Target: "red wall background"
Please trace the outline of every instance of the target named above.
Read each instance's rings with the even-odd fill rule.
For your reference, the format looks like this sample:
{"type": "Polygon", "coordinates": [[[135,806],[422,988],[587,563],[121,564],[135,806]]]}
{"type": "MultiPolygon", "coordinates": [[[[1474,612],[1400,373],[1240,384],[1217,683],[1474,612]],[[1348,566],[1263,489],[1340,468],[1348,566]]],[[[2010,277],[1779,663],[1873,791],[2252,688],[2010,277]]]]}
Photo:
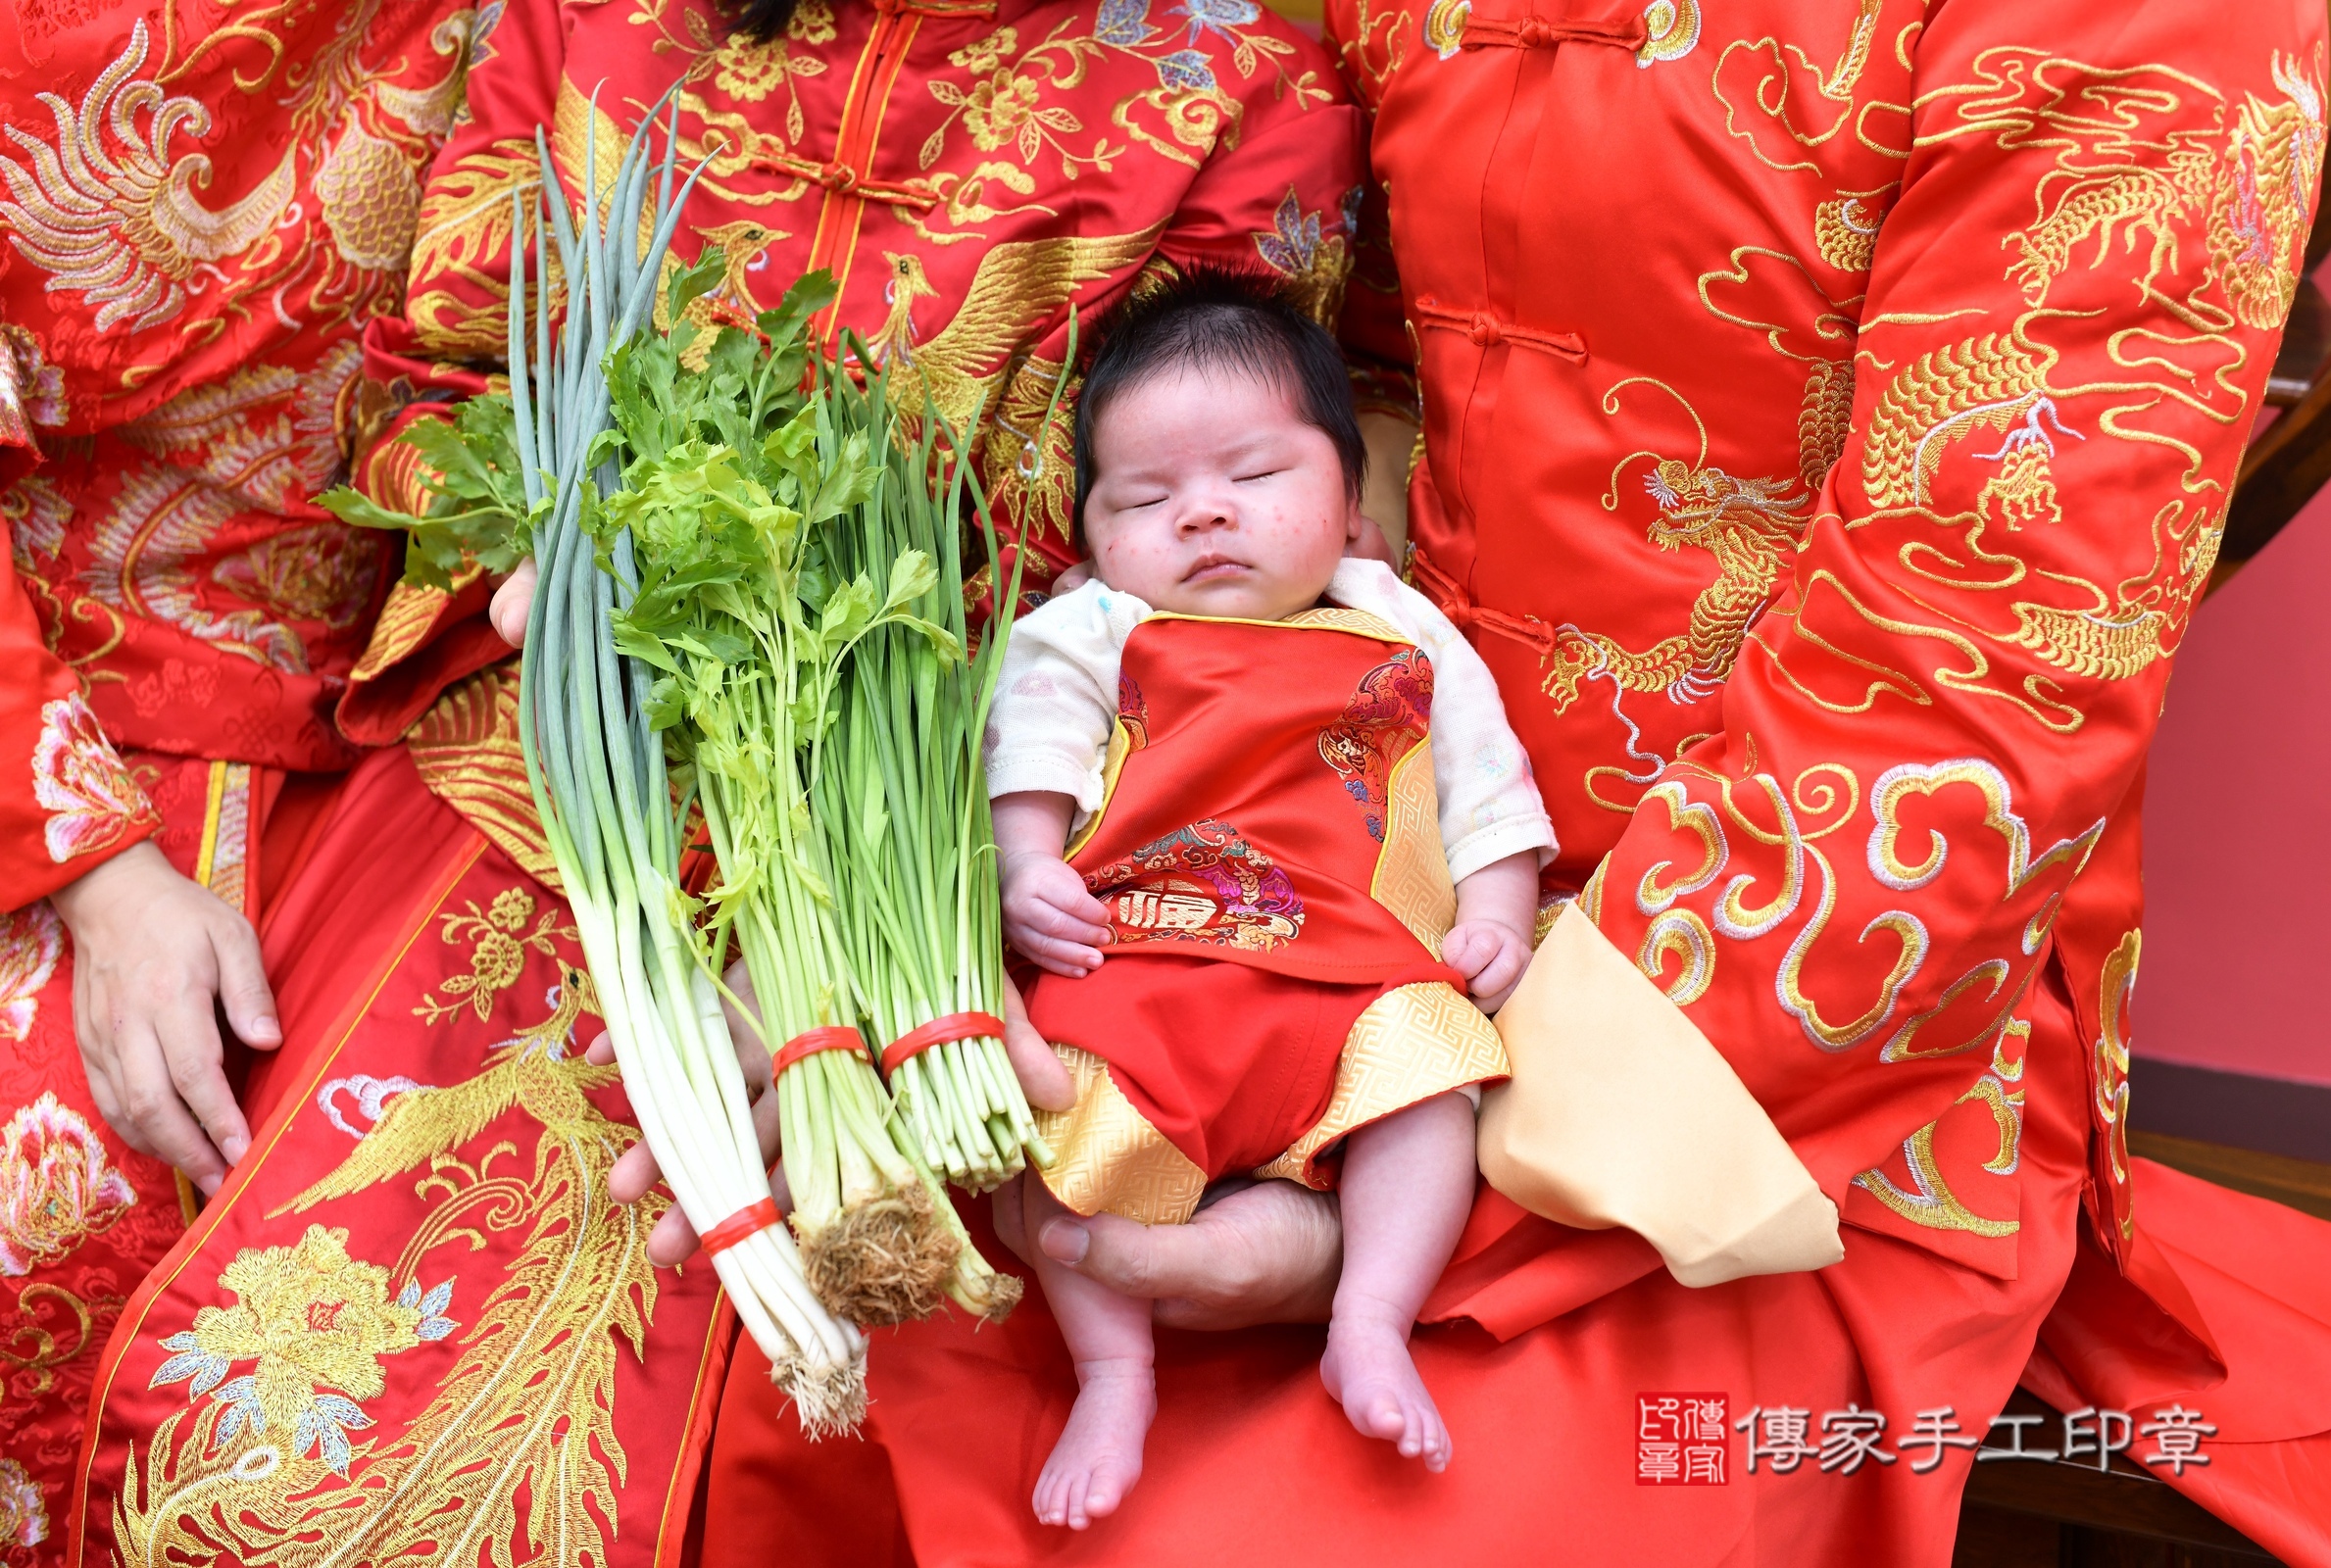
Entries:
{"type": "Polygon", "coordinates": [[[2178,661],[2150,762],[2144,821],[2147,908],[2131,1046],[2141,1057],[2331,1087],[2331,1009],[2324,1005],[2321,981],[2331,970],[2323,912],[2331,898],[2331,491],[2324,492],[2198,611],[2178,661]]]}

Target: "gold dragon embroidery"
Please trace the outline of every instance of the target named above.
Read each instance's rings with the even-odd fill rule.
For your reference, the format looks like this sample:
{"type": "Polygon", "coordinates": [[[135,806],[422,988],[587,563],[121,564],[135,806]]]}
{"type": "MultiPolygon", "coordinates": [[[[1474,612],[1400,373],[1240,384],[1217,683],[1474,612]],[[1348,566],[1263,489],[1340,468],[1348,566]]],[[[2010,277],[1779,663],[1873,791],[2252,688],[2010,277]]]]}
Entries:
{"type": "Polygon", "coordinates": [[[2109,597],[2094,583],[2080,583],[2094,598],[2089,606],[2058,606],[2018,599],[2010,605],[2018,628],[2005,640],[2032,651],[2053,666],[2084,679],[2126,680],[2175,653],[2194,609],[2206,593],[2224,531],[2223,514],[2204,513],[2181,529],[2176,525],[2189,509],[2181,498],[2166,503],[2153,524],[2156,552],[2153,568],[2119,585],[2109,597]]]}
{"type": "Polygon", "coordinates": [[[2004,466],[1982,490],[1984,510],[1996,504],[2009,520],[2054,522],[2061,518],[2048,461],[2056,453],[2055,435],[2070,433],[2047,389],[2047,372],[2058,360],[2055,351],[2009,334],[1983,334],[1921,356],[1893,378],[1878,396],[1864,438],[1860,478],[1871,503],[1880,508],[1920,508],[1932,503],[1935,473],[1950,443],[1980,430],[2002,435],[2001,448],[1985,457],[2004,466]]]}
{"type": "MultiPolygon", "coordinates": [[[[2174,652],[2223,537],[2223,504],[2204,502],[2223,482],[2200,474],[2200,453],[2180,437],[2143,422],[2156,407],[2183,408],[2218,424],[2241,424],[2249,402],[2232,377],[2245,359],[2230,329],[2279,325],[2295,289],[2325,135],[2320,74],[2278,55],[2269,68],[2283,102],[2248,97],[2227,116],[2214,88],[2160,66],[2109,72],[2009,47],[1982,56],[1973,80],[1934,95],[1954,112],[1925,141],[1982,134],[2009,147],[2035,143],[2056,149],[2052,166],[2036,185],[2033,222],[2009,235],[2006,273],[2030,309],[2010,329],[1971,335],[1924,354],[1894,371],[1875,398],[1860,476],[1872,504],[1968,523],[1967,552],[1992,578],[1961,583],[1905,558],[1914,574],[1954,586],[2009,587],[2026,577],[2021,562],[1982,547],[1984,526],[2055,525],[2063,518],[2052,466],[2061,441],[2102,435],[2167,446],[2187,457],[2186,494],[2162,505],[2153,521],[2153,564],[2115,588],[2053,572],[2064,600],[2012,599],[2012,627],[1929,606],[1969,630],[2034,654],[2050,668],[2082,680],[2125,680],[2174,652]],[[2215,346],[2221,358],[2207,376],[2139,374],[2098,385],[2059,384],[2059,353],[2040,338],[2055,286],[2078,268],[2100,266],[2116,250],[2143,257],[2136,284],[2182,335],[2149,328],[2132,336],[2168,348],[2215,346]],[[1998,440],[1974,459],[1997,466],[1976,485],[1969,518],[1937,496],[1941,465],[1953,446],[1981,431],[1998,440]],[[2064,399],[2101,393],[2120,400],[2081,431],[2060,412],[2064,399]],[[2210,109],[2209,124],[2158,130],[2153,121],[2190,101],[2210,109]],[[2175,293],[2170,279],[2182,273],[2180,247],[2198,236],[2207,263],[2175,293]]],[[[2133,372],[2167,363],[2141,350],[2114,356],[2133,372]]],[[[2078,709],[2047,703],[2077,724],[2078,709]]]]}
{"type": "Polygon", "coordinates": [[[1617,510],[1620,475],[1640,457],[1654,460],[1642,483],[1659,510],[1647,536],[1660,550],[1704,550],[1716,564],[1716,578],[1693,600],[1688,630],[1665,638],[1643,651],[1629,650],[1608,634],[1586,632],[1568,623],[1555,630],[1542,686],[1559,713],[1577,700],[1586,681],[1601,679],[1613,683],[1615,703],[1627,692],[1665,694],[1678,701],[1695,701],[1715,691],[1730,673],[1748,626],[1769,599],[1784,565],[1807,525],[1810,500],[1797,478],[1739,477],[1708,463],[1707,429],[1687,401],[1661,382],[1633,377],[1614,386],[1602,400],[1606,414],[1617,415],[1624,389],[1643,380],[1675,397],[1700,432],[1699,456],[1688,462],[1647,451],[1630,454],[1615,466],[1602,505],[1617,510]]]}

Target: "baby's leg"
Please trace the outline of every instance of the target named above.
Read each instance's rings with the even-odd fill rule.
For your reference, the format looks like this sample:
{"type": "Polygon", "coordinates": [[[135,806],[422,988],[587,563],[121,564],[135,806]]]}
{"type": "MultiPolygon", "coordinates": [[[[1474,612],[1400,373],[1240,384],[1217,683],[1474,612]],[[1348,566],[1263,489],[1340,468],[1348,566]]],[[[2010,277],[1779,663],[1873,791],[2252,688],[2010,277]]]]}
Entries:
{"type": "Polygon", "coordinates": [[[1431,1471],[1445,1470],[1453,1450],[1445,1425],[1413,1363],[1407,1345],[1419,1309],[1454,1250],[1470,1207],[1475,1186],[1475,1117],[1464,1096],[1450,1092],[1355,1132],[1348,1140],[1340,1187],[1345,1257],[1320,1375],[1361,1434],[1395,1442],[1403,1457],[1421,1457],[1431,1471]]]}
{"type": "Polygon", "coordinates": [[[1040,1474],[1032,1499],[1039,1522],[1080,1530],[1114,1512],[1141,1474],[1144,1438],[1156,1412],[1152,1302],[1120,1295],[1049,1257],[1037,1241],[1045,1221],[1067,1212],[1032,1169],[1022,1178],[1026,1237],[1037,1276],[1075,1364],[1080,1391],[1066,1428],[1040,1474]]]}

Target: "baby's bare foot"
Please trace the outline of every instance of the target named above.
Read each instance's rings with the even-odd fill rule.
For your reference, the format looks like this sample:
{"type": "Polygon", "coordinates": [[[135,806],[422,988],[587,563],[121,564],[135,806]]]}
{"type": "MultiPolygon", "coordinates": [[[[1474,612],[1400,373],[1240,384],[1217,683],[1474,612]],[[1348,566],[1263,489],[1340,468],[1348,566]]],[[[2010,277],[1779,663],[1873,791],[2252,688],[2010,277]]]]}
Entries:
{"type": "Polygon", "coordinates": [[[1155,1378],[1148,1363],[1098,1362],[1079,1367],[1080,1391],[1066,1429],[1042,1470],[1033,1494],[1034,1511],[1040,1522],[1079,1530],[1114,1512],[1141,1475],[1144,1439],[1156,1412],[1155,1378]]]}
{"type": "Polygon", "coordinates": [[[1436,1406],[1414,1367],[1404,1335],[1389,1323],[1338,1318],[1332,1323],[1320,1371],[1327,1391],[1342,1403],[1349,1419],[1362,1435],[1395,1443],[1402,1457],[1421,1458],[1431,1473],[1447,1469],[1454,1447],[1436,1406]]]}

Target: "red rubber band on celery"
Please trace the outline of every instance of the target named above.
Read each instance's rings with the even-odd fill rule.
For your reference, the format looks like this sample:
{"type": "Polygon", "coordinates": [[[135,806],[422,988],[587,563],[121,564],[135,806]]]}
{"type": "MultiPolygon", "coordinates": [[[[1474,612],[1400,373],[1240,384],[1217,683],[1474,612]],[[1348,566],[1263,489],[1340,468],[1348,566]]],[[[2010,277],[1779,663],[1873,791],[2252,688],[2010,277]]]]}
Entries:
{"type": "Polygon", "coordinates": [[[881,1067],[886,1074],[894,1072],[909,1059],[936,1046],[961,1040],[1003,1036],[1004,1024],[1001,1018],[986,1012],[967,1011],[943,1015],[911,1031],[888,1046],[882,1053],[881,1067]]]}
{"type": "Polygon", "coordinates": [[[848,1026],[821,1026],[805,1032],[788,1041],[775,1054],[772,1076],[780,1075],[791,1066],[810,1055],[828,1051],[865,1051],[865,1042],[858,1030],[848,1026]]]}
{"type": "Polygon", "coordinates": [[[707,1254],[717,1254],[741,1244],[762,1231],[781,1223],[781,1216],[773,1198],[764,1198],[731,1215],[712,1228],[702,1238],[703,1249],[707,1254]]]}

